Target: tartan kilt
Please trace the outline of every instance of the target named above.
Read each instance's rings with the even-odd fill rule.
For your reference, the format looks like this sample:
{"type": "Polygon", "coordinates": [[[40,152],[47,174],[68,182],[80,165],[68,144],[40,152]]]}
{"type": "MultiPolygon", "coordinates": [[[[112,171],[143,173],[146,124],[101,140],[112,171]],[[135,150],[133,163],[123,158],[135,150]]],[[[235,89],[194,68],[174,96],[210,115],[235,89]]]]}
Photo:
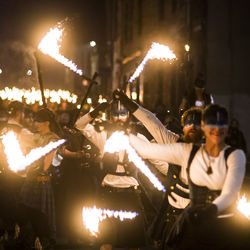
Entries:
{"type": "Polygon", "coordinates": [[[145,245],[146,241],[142,207],[141,208],[139,197],[141,192],[132,188],[127,189],[125,188],[103,188],[103,189],[96,204],[97,207],[103,209],[107,209],[119,211],[126,211],[137,212],[138,215],[132,219],[125,219],[121,221],[117,218],[112,217],[104,219],[99,225],[99,240],[101,244],[108,243],[115,247],[140,247],[145,245]]]}
{"type": "Polygon", "coordinates": [[[36,209],[40,211],[47,216],[49,224],[50,227],[52,232],[56,231],[55,205],[55,201],[54,194],[52,187],[51,181],[40,182],[33,180],[31,180],[27,179],[23,185],[20,195],[20,202],[29,207],[36,209]]]}

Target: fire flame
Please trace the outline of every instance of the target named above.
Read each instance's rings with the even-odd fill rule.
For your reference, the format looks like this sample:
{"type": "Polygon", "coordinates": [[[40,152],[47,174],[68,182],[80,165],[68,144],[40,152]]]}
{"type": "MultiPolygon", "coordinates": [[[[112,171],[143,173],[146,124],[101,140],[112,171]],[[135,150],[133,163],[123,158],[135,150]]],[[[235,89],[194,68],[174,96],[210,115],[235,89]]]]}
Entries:
{"type": "Polygon", "coordinates": [[[4,151],[7,157],[8,164],[10,169],[15,172],[25,170],[25,168],[43,156],[47,154],[54,149],[58,147],[66,141],[66,140],[62,139],[55,142],[51,142],[45,146],[44,147],[40,147],[33,149],[25,156],[23,154],[20,148],[19,142],[18,141],[14,132],[11,131],[6,134],[2,136],[2,142],[4,146],[4,151]]]}
{"type": "MultiPolygon", "coordinates": [[[[40,89],[36,89],[33,87],[29,89],[20,89],[16,87],[8,88],[10,87],[5,87],[4,89],[0,90],[0,98],[3,100],[16,100],[21,102],[25,102],[27,104],[34,104],[35,102],[42,103],[41,93],[40,89]]],[[[78,96],[73,93],[71,93],[67,90],[57,89],[59,90],[51,89],[53,90],[48,89],[44,89],[44,93],[45,99],[52,103],[56,103],[60,104],[63,100],[74,104],[77,102],[78,96]]]]}
{"type": "Polygon", "coordinates": [[[41,41],[38,46],[38,50],[39,48],[43,53],[48,55],[50,56],[76,73],[82,77],[83,73],[81,69],[78,69],[77,65],[75,64],[70,60],[69,60],[62,55],[60,54],[59,50],[61,46],[60,44],[62,40],[62,36],[64,29],[61,24],[60,22],[55,28],[51,29],[41,41]]]}
{"type": "Polygon", "coordinates": [[[245,195],[244,194],[238,202],[237,209],[245,216],[249,219],[250,219],[250,202],[248,202],[245,195]]]}
{"type": "Polygon", "coordinates": [[[155,175],[153,174],[143,160],[139,157],[134,148],[131,147],[129,143],[129,137],[125,135],[123,131],[117,131],[112,134],[110,138],[106,141],[104,149],[106,152],[113,153],[118,152],[122,150],[126,150],[128,154],[129,161],[133,162],[137,168],[138,167],[141,170],[143,174],[145,174],[154,186],[160,191],[166,191],[165,188],[155,175]]]}
{"type": "Polygon", "coordinates": [[[149,50],[139,66],[136,69],[134,73],[130,78],[130,79],[127,81],[131,83],[132,82],[138,77],[143,70],[148,60],[153,59],[158,59],[163,60],[163,61],[176,59],[176,55],[170,50],[168,46],[153,42],[150,49],[149,50]]]}
{"type": "Polygon", "coordinates": [[[138,214],[139,213],[128,211],[118,211],[106,209],[100,209],[95,206],[91,208],[87,207],[83,207],[82,214],[83,222],[85,226],[90,232],[93,236],[97,236],[99,227],[99,223],[108,217],[110,218],[111,217],[118,218],[122,221],[126,219],[134,219],[138,214]]]}

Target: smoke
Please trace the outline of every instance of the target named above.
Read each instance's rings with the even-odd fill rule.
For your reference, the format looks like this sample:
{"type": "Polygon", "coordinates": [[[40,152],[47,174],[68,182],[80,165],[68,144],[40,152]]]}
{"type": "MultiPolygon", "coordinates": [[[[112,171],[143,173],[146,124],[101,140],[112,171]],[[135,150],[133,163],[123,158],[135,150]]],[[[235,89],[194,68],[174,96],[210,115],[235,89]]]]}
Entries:
{"type": "Polygon", "coordinates": [[[37,79],[37,72],[36,63],[34,55],[34,48],[29,47],[18,41],[9,41],[0,43],[0,66],[2,73],[0,76],[0,87],[1,89],[6,86],[11,87],[15,86],[19,88],[23,88],[28,89],[32,87],[39,87],[37,79]]]}

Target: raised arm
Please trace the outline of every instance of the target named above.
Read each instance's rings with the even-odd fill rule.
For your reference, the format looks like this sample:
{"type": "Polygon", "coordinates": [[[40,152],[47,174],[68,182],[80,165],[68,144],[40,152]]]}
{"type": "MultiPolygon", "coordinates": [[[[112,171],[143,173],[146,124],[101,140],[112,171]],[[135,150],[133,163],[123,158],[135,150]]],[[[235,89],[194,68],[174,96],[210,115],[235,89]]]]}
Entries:
{"type": "Polygon", "coordinates": [[[165,127],[161,122],[153,113],[146,109],[142,107],[130,99],[125,93],[118,89],[114,91],[114,98],[119,99],[123,104],[138,120],[142,122],[142,123],[153,137],[157,143],[167,144],[176,142],[179,138],[179,136],[165,128],[165,127]]]}
{"type": "Polygon", "coordinates": [[[142,122],[142,123],[153,137],[157,143],[164,144],[174,143],[179,139],[179,135],[176,134],[167,129],[161,122],[153,113],[146,109],[140,106],[138,108],[133,114],[138,120],[142,122]]]}
{"type": "Polygon", "coordinates": [[[104,151],[104,146],[106,141],[107,135],[105,131],[99,132],[95,130],[94,126],[90,124],[90,120],[91,121],[98,116],[99,112],[100,112],[106,109],[108,104],[107,103],[103,103],[98,106],[97,106],[95,110],[86,114],[78,119],[75,124],[75,127],[90,141],[97,146],[97,147],[100,151],[100,154],[103,155],[104,151]]]}

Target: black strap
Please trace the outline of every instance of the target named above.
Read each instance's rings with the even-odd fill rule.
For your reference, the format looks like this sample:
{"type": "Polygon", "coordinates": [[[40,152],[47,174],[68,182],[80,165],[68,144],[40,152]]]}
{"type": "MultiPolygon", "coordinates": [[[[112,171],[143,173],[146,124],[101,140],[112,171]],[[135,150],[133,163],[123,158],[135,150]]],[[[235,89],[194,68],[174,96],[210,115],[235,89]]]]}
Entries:
{"type": "Polygon", "coordinates": [[[190,166],[195,155],[199,149],[200,147],[200,145],[194,144],[193,145],[188,161],[187,168],[188,178],[189,176],[189,172],[190,166]]]}
{"type": "Polygon", "coordinates": [[[237,149],[235,148],[230,146],[230,147],[227,148],[224,153],[224,157],[226,165],[226,169],[228,169],[227,160],[228,156],[235,150],[237,149]]]}

